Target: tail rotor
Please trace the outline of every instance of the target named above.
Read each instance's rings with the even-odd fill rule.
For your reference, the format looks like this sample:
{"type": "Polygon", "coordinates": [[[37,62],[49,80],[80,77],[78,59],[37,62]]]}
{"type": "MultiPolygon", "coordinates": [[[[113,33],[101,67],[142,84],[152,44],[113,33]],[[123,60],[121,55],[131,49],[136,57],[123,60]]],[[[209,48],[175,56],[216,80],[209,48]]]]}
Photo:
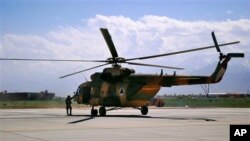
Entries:
{"type": "Polygon", "coordinates": [[[219,57],[220,61],[227,56],[223,54],[220,49],[215,35],[214,30],[211,34],[215,45],[216,49],[220,56],[219,57]]]}
{"type": "Polygon", "coordinates": [[[244,57],[244,53],[229,53],[226,55],[223,54],[220,49],[215,35],[214,30],[211,34],[215,45],[216,49],[220,56],[219,57],[220,61],[225,58],[227,57],[234,58],[243,58],[244,57]]]}

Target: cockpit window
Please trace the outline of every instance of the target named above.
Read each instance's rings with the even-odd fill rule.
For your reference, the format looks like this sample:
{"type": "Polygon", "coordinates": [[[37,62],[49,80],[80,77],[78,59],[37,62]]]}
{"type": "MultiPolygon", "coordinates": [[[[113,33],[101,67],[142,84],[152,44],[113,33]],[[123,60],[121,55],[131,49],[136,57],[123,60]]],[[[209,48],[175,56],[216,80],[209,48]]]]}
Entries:
{"type": "Polygon", "coordinates": [[[79,86],[76,91],[76,95],[79,95],[79,86]]]}

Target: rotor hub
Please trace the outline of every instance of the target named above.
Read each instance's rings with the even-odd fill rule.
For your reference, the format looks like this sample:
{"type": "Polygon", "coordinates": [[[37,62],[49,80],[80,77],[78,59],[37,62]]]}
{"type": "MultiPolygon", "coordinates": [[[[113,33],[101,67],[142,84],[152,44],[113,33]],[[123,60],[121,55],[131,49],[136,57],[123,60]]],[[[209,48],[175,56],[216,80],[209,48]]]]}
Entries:
{"type": "Polygon", "coordinates": [[[116,65],[119,63],[125,63],[126,62],[125,58],[121,57],[114,57],[116,58],[110,57],[112,58],[108,58],[106,61],[111,64],[116,65]]]}

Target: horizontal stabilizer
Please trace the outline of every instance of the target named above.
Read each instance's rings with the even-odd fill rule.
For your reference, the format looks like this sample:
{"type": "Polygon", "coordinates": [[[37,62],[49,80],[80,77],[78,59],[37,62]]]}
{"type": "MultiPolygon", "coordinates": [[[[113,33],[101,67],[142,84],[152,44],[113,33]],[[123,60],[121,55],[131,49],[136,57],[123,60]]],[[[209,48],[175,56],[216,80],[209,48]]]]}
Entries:
{"type": "Polygon", "coordinates": [[[227,55],[228,57],[237,58],[244,58],[244,53],[228,53],[227,55]]]}

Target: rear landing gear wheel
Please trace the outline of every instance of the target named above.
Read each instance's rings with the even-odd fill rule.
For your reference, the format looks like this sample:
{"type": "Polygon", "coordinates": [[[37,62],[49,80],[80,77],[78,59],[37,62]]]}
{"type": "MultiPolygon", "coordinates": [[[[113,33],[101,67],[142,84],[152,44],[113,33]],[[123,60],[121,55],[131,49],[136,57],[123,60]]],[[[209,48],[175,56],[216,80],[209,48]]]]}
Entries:
{"type": "Polygon", "coordinates": [[[98,112],[97,109],[93,109],[92,107],[91,112],[91,116],[97,116],[98,112]]]}
{"type": "Polygon", "coordinates": [[[142,115],[147,115],[148,111],[148,107],[147,106],[143,106],[142,105],[141,110],[142,115]]]}
{"type": "Polygon", "coordinates": [[[106,111],[105,107],[101,107],[100,106],[99,111],[100,116],[106,116],[106,111]]]}

